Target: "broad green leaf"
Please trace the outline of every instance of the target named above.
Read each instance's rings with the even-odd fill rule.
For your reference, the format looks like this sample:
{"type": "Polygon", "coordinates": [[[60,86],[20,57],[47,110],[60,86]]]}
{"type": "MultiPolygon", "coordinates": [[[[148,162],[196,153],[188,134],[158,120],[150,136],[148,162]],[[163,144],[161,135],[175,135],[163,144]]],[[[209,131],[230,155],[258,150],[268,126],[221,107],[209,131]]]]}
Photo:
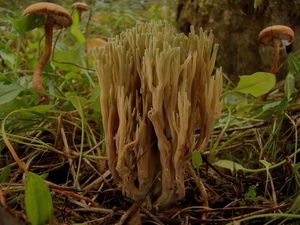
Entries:
{"type": "Polygon", "coordinates": [[[75,65],[79,65],[85,67],[85,59],[84,46],[82,45],[70,48],[68,46],[64,45],[59,45],[55,50],[53,55],[54,61],[51,62],[58,68],[69,72],[73,71],[77,71],[81,70],[75,65]]]}
{"type": "Polygon", "coordinates": [[[220,167],[227,169],[229,169],[231,172],[240,171],[238,170],[247,171],[249,170],[247,169],[240,164],[230,160],[219,160],[215,162],[214,165],[220,167]]]}
{"type": "Polygon", "coordinates": [[[34,173],[29,172],[26,174],[25,191],[25,208],[27,216],[29,220],[32,225],[44,225],[48,223],[51,219],[53,215],[53,207],[52,200],[50,192],[43,179],[38,175],[34,173]]]}
{"type": "Polygon", "coordinates": [[[21,34],[32,30],[43,25],[44,23],[45,18],[43,15],[31,14],[30,15],[24,16],[20,16],[20,18],[12,20],[11,22],[14,29],[21,33],[21,34]]]}
{"type": "Polygon", "coordinates": [[[192,164],[195,169],[197,169],[201,166],[202,162],[202,157],[200,152],[198,151],[193,151],[192,154],[192,164]]]}
{"type": "Polygon", "coordinates": [[[85,42],[85,38],[83,34],[80,32],[79,27],[79,15],[77,11],[78,10],[74,10],[74,11],[72,15],[72,20],[73,22],[71,28],[71,32],[80,44],[83,44],[85,42]]]}
{"type": "Polygon", "coordinates": [[[275,75],[271,73],[261,72],[257,72],[251,75],[244,75],[240,76],[240,80],[237,86],[234,90],[245,94],[250,94],[256,97],[260,96],[269,92],[274,86],[276,82],[276,80],[275,75]]]}
{"type": "Polygon", "coordinates": [[[10,84],[6,84],[0,83],[0,105],[7,103],[15,99],[20,93],[23,89],[22,87],[15,83],[10,84]]]}
{"type": "Polygon", "coordinates": [[[2,169],[2,170],[0,174],[0,183],[4,183],[9,181],[9,177],[11,173],[11,167],[12,166],[8,165],[6,166],[2,169]]]}

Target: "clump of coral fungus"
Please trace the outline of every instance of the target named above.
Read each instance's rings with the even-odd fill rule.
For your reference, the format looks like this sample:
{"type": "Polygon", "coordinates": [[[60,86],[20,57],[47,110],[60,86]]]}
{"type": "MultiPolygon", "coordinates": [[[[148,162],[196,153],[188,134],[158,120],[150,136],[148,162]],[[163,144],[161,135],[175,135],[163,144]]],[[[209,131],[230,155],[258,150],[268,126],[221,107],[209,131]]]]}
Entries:
{"type": "Polygon", "coordinates": [[[128,30],[108,42],[108,44],[95,52],[96,67],[101,93],[100,101],[108,159],[108,164],[114,179],[122,188],[124,193],[132,199],[137,200],[147,195],[147,203],[157,207],[168,207],[173,203],[184,198],[185,194],[184,178],[185,172],[191,160],[191,151],[196,150],[203,151],[206,146],[210,131],[216,118],[220,115],[221,107],[220,97],[222,85],[222,77],[220,69],[213,75],[217,51],[217,47],[213,42],[213,35],[201,31],[198,35],[193,31],[187,36],[183,34],[178,34],[171,25],[161,22],[144,24],[128,30]]]}

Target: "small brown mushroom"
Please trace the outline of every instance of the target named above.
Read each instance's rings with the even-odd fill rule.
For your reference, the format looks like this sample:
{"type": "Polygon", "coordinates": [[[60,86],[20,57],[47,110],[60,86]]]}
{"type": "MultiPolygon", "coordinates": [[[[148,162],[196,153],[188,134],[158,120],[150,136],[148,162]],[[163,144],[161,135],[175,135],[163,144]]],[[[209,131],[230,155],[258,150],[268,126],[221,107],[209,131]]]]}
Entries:
{"type": "Polygon", "coordinates": [[[262,30],[259,34],[258,39],[261,43],[265,45],[274,47],[274,53],[273,62],[270,73],[276,74],[278,70],[279,53],[281,45],[282,46],[287,46],[291,44],[294,40],[294,32],[290,27],[282,25],[274,25],[266,28],[262,30]]]}
{"type": "Polygon", "coordinates": [[[92,51],[99,47],[103,46],[107,44],[107,41],[101,38],[90,38],[86,40],[86,47],[87,57],[88,61],[90,58],[93,62],[92,52],[94,52],[92,51]]]}
{"type": "Polygon", "coordinates": [[[72,8],[77,10],[79,15],[79,20],[81,20],[81,16],[82,12],[87,11],[89,7],[85,2],[76,2],[72,4],[72,8]]]}
{"type": "Polygon", "coordinates": [[[44,88],[41,82],[41,76],[43,69],[50,57],[52,49],[52,42],[53,30],[54,28],[58,29],[62,29],[68,27],[72,24],[72,20],[71,16],[68,11],[61,6],[53,3],[43,2],[33,4],[26,8],[23,12],[23,16],[32,14],[36,14],[45,16],[44,31],[45,29],[45,49],[34,72],[33,77],[33,87],[39,91],[40,93],[44,93],[44,88]]]}
{"type": "Polygon", "coordinates": [[[87,47],[87,51],[89,52],[93,49],[104,45],[107,44],[107,41],[103,40],[105,39],[99,38],[91,38],[86,40],[87,47]]]}
{"type": "Polygon", "coordinates": [[[72,8],[74,8],[80,11],[87,11],[88,9],[88,5],[84,2],[76,2],[72,4],[72,8]]]}

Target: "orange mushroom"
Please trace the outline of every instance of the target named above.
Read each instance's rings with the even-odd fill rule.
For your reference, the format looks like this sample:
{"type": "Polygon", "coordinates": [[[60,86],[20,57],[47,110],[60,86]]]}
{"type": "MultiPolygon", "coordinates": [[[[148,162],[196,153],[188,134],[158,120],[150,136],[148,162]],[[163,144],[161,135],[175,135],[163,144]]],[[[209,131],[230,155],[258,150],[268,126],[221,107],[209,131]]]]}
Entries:
{"type": "Polygon", "coordinates": [[[273,62],[270,73],[276,74],[278,70],[279,53],[281,45],[282,46],[287,46],[291,44],[294,40],[294,32],[290,27],[282,25],[274,25],[268,27],[264,29],[259,33],[258,40],[263,44],[267,46],[271,46],[274,47],[274,53],[273,62]]]}
{"type": "Polygon", "coordinates": [[[72,4],[72,8],[77,10],[79,15],[79,19],[80,21],[81,17],[82,12],[87,11],[89,7],[85,2],[76,2],[72,4]]]}
{"type": "Polygon", "coordinates": [[[101,38],[89,38],[91,39],[87,39],[87,47],[88,51],[94,48],[102,46],[108,43],[105,40],[101,38]]]}
{"type": "Polygon", "coordinates": [[[105,39],[99,38],[91,38],[86,40],[86,44],[87,54],[89,58],[92,54],[91,54],[93,50],[94,49],[98,47],[105,46],[103,45],[107,44],[107,41],[103,40],[105,39]]]}
{"type": "Polygon", "coordinates": [[[44,88],[41,82],[41,76],[43,69],[50,57],[52,49],[52,42],[53,30],[54,28],[58,29],[62,29],[68,27],[72,24],[72,20],[71,16],[68,11],[61,6],[53,3],[43,2],[39,2],[41,3],[36,3],[31,5],[24,10],[23,13],[24,16],[32,14],[36,14],[45,16],[44,31],[45,29],[45,49],[34,72],[32,86],[39,92],[44,94],[44,88]]]}
{"type": "Polygon", "coordinates": [[[80,11],[87,11],[88,9],[88,5],[84,2],[76,2],[72,4],[72,8],[74,8],[80,11]]]}

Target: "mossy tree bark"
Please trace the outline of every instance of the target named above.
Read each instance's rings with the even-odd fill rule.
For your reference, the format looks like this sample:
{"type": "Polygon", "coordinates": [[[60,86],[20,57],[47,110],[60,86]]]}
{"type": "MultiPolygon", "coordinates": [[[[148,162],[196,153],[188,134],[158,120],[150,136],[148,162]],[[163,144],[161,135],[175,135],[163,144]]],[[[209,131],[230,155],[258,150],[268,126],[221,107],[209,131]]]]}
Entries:
{"type": "MultiPolygon", "coordinates": [[[[218,56],[217,65],[221,65],[224,71],[232,80],[237,81],[238,75],[249,74],[259,71],[269,71],[272,63],[273,53],[273,49],[269,47],[265,47],[260,44],[257,39],[259,32],[265,27],[271,25],[280,24],[289,26],[295,31],[296,37],[296,42],[293,46],[293,49],[297,49],[299,45],[297,41],[297,37],[300,33],[299,28],[300,6],[300,0],[294,0],[287,1],[277,0],[263,0],[259,7],[254,10],[254,0],[179,0],[177,15],[177,19],[178,29],[185,33],[189,32],[190,25],[194,25],[197,31],[201,26],[206,30],[212,30],[215,36],[216,42],[220,44],[220,50],[218,56]]],[[[280,64],[286,61],[286,51],[281,51],[280,60],[280,64]]],[[[287,71],[286,62],[285,66],[281,67],[279,71],[281,77],[285,75],[287,71]]]]}

